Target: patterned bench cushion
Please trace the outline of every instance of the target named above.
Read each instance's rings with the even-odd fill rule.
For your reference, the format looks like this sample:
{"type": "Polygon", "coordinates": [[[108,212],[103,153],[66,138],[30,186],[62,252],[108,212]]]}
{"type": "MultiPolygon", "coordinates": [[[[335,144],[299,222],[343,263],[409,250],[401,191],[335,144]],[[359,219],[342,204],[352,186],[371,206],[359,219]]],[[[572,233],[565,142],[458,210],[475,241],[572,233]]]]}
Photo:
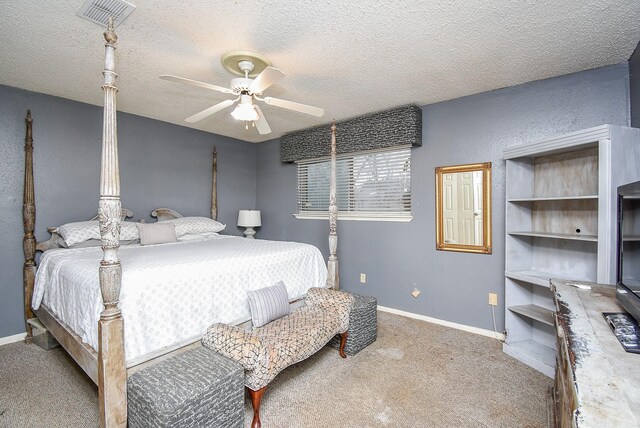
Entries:
{"type": "Polygon", "coordinates": [[[257,390],[267,385],[283,369],[307,358],[326,345],[334,335],[347,331],[349,323],[349,314],[354,301],[353,296],[347,293],[329,289],[311,288],[305,299],[306,306],[300,308],[288,315],[249,332],[236,327],[218,323],[209,327],[202,340],[204,345],[219,353],[240,363],[245,368],[245,385],[252,390],[257,390]]]}

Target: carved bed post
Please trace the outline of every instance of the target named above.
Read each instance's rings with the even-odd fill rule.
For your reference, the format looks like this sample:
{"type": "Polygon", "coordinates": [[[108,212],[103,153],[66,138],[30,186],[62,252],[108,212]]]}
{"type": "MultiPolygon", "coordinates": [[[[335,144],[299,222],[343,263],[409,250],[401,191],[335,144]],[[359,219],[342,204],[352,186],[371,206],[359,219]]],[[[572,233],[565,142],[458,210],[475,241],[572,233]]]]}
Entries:
{"type": "Polygon", "coordinates": [[[330,187],[329,212],[329,249],[330,253],[328,261],[328,274],[327,283],[328,287],[338,290],[339,286],[338,259],[336,254],[337,248],[337,215],[338,211],[336,195],[336,127],[335,120],[331,127],[331,164],[330,187]]]}
{"type": "Polygon", "coordinates": [[[127,423],[126,368],[125,364],[123,319],[118,306],[121,283],[122,270],[118,255],[121,221],[121,210],[116,117],[116,100],[115,45],[117,37],[113,29],[113,19],[110,18],[107,30],[104,34],[105,43],[105,56],[104,83],[102,87],[104,94],[103,132],[99,206],[98,211],[100,232],[102,241],[103,257],[99,269],[99,277],[104,309],[101,314],[98,327],[98,377],[100,412],[100,423],[102,427],[126,427],[127,423]]]}
{"type": "MultiPolygon", "coordinates": [[[[23,223],[24,229],[23,248],[25,260],[23,270],[25,321],[36,316],[31,309],[31,304],[36,272],[35,262],[36,242],[34,234],[36,210],[34,192],[33,161],[33,154],[32,121],[31,111],[27,109],[27,115],[25,119],[26,125],[25,148],[25,163],[24,182],[23,205],[23,223]]],[[[32,332],[30,324],[26,323],[26,337],[25,339],[28,343],[32,338],[32,332]]]]}
{"type": "Polygon", "coordinates": [[[211,217],[213,220],[217,220],[217,210],[218,212],[217,203],[217,151],[216,146],[213,147],[212,162],[212,184],[211,207],[211,217]]]}

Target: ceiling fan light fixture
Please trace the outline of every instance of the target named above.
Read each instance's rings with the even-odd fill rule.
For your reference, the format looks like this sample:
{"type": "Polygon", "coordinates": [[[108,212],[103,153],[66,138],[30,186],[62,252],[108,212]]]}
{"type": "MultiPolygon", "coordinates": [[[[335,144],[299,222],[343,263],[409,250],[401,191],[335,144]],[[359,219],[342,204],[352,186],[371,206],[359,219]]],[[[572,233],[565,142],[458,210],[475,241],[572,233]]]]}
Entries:
{"type": "MultiPolygon", "coordinates": [[[[272,66],[268,59],[252,52],[242,51],[234,51],[223,55],[221,62],[225,69],[240,77],[232,79],[228,88],[173,75],[159,75],[161,79],[182,83],[222,93],[234,95],[236,99],[228,99],[212,106],[185,119],[186,123],[195,123],[236,104],[231,114],[234,119],[245,122],[245,129],[249,130],[249,122],[262,135],[270,134],[272,131],[261,109],[255,100],[284,109],[319,117],[325,114],[323,109],[291,101],[270,97],[262,97],[263,92],[281,80],[285,75],[282,71],[272,66]]],[[[94,1],[105,1],[103,0],[90,0],[94,1]]]]}
{"type": "Polygon", "coordinates": [[[255,121],[259,119],[259,115],[254,106],[250,95],[242,95],[240,102],[236,107],[231,113],[231,114],[235,119],[245,121],[255,121]]]}

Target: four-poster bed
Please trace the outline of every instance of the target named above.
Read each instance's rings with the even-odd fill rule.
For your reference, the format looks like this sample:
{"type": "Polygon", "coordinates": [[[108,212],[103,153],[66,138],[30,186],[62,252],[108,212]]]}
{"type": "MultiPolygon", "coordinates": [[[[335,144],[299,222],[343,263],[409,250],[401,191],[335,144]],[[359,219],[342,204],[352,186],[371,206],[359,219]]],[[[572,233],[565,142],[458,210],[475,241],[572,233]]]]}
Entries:
{"type": "MultiPolygon", "coordinates": [[[[97,216],[103,258],[99,261],[98,274],[100,310],[94,347],[84,341],[82,335],[70,327],[44,304],[38,304],[36,310],[32,310],[36,273],[35,250],[45,251],[52,248],[52,240],[37,244],[34,233],[36,209],[34,194],[33,165],[33,120],[28,110],[26,120],[24,195],[23,215],[24,227],[24,280],[25,316],[28,321],[37,317],[48,330],[99,387],[100,415],[100,426],[127,426],[127,381],[128,367],[125,349],[125,325],[121,305],[121,290],[123,286],[123,273],[120,255],[129,263],[127,256],[134,253],[134,249],[129,247],[119,250],[121,230],[125,215],[130,217],[131,213],[121,208],[116,117],[116,99],[115,46],[117,39],[111,19],[104,36],[106,40],[104,78],[104,104],[100,196],[97,216]]],[[[335,192],[335,123],[332,128],[331,154],[332,158],[330,204],[330,255],[328,264],[329,276],[322,279],[327,287],[338,288],[337,235],[336,231],[337,209],[335,192]]],[[[217,219],[217,152],[213,148],[211,218],[217,219]]],[[[159,208],[152,213],[160,222],[182,217],[178,212],[167,208],[159,208]]],[[[94,257],[99,250],[89,248],[78,250],[58,250],[80,253],[94,257]]],[[[174,350],[166,346],[153,356],[174,350]]],[[[27,340],[31,339],[31,326],[27,323],[27,340]]],[[[43,290],[37,292],[44,295],[43,290]]]]}

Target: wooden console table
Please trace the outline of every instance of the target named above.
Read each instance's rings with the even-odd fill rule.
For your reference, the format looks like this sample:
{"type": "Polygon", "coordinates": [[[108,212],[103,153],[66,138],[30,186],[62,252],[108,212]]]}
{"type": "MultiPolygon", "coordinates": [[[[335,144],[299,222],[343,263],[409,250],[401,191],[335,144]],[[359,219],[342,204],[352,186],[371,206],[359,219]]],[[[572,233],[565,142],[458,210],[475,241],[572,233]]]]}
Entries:
{"type": "Polygon", "coordinates": [[[551,285],[557,310],[554,317],[557,339],[557,350],[554,396],[555,403],[554,416],[555,427],[640,427],[640,354],[626,353],[603,318],[602,312],[625,312],[615,299],[615,287],[578,281],[566,281],[551,279],[551,285]]]}

